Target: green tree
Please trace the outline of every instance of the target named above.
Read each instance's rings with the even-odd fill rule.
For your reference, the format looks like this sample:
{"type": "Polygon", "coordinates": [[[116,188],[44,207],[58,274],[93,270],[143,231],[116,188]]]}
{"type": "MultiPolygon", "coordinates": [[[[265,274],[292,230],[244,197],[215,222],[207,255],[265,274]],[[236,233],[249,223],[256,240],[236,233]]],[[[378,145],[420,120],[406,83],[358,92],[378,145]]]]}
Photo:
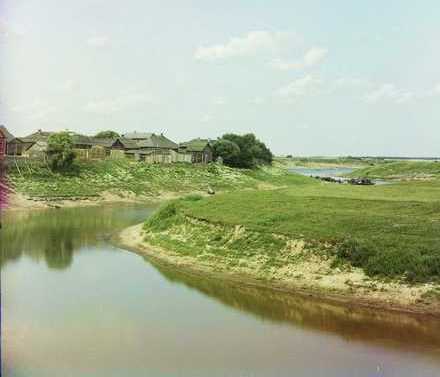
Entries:
{"type": "Polygon", "coordinates": [[[73,150],[73,140],[71,135],[67,132],[61,132],[50,135],[48,139],[48,146],[47,153],[49,161],[49,165],[53,171],[67,171],[71,169],[75,158],[75,154],[73,150]]]}
{"type": "Polygon", "coordinates": [[[240,153],[240,149],[237,144],[231,141],[224,139],[220,139],[214,143],[213,148],[214,159],[216,160],[220,156],[224,164],[228,166],[235,166],[240,153]]]}
{"type": "Polygon", "coordinates": [[[258,165],[267,164],[271,164],[273,159],[273,154],[265,144],[256,138],[254,134],[236,135],[238,134],[224,134],[217,142],[224,141],[228,141],[238,146],[239,153],[230,158],[226,164],[230,166],[242,168],[253,168],[258,165]]]}
{"type": "Polygon", "coordinates": [[[120,137],[119,133],[116,132],[111,130],[105,130],[107,131],[102,131],[96,134],[95,137],[98,138],[112,139],[116,139],[116,138],[120,137]]]}

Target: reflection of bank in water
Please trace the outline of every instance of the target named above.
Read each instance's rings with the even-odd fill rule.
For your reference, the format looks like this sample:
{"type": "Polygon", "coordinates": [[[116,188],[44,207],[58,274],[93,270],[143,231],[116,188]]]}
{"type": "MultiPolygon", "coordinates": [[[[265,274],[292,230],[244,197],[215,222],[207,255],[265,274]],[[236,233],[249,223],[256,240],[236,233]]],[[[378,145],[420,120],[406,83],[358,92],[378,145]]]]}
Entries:
{"type": "Polygon", "coordinates": [[[252,315],[263,320],[288,324],[292,326],[335,335],[350,341],[359,341],[382,346],[437,355],[440,353],[440,321],[436,318],[426,316],[374,310],[352,306],[337,305],[304,295],[287,293],[270,289],[248,286],[233,282],[186,273],[171,266],[160,263],[145,257],[147,261],[160,271],[163,276],[172,282],[183,284],[202,293],[235,309],[252,315]]]}

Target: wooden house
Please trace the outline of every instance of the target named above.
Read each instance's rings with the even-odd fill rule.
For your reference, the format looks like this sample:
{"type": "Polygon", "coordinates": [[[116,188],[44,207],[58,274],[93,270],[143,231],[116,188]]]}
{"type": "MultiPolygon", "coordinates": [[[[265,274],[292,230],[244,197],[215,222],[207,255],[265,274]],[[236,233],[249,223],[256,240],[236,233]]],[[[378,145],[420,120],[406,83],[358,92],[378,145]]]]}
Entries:
{"type": "Polygon", "coordinates": [[[1,131],[4,136],[4,145],[3,147],[5,151],[5,155],[14,156],[20,156],[22,155],[25,148],[25,144],[24,143],[21,139],[16,137],[9,132],[4,126],[0,126],[1,131]]]}
{"type": "Polygon", "coordinates": [[[179,148],[179,152],[185,154],[191,154],[191,163],[210,163],[213,159],[213,148],[210,140],[197,138],[192,140],[188,142],[180,143],[179,148]]]}
{"type": "Polygon", "coordinates": [[[6,143],[7,143],[6,139],[6,135],[3,130],[3,126],[0,126],[0,159],[3,159],[6,154],[6,143]]]}
{"type": "MultiPolygon", "coordinates": [[[[122,139],[127,142],[136,143],[136,149],[143,150],[147,149],[152,150],[173,150],[177,151],[179,147],[176,143],[165,137],[162,133],[158,135],[154,133],[143,133],[133,132],[122,135],[122,139]]],[[[135,149],[134,147],[129,149],[135,149]]]]}

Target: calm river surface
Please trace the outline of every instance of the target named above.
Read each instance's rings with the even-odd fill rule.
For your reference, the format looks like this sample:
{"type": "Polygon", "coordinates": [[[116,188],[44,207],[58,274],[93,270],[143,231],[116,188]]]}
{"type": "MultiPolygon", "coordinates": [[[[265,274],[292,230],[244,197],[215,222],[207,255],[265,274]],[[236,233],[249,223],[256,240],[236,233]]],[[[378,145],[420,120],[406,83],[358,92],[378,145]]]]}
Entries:
{"type": "Polygon", "coordinates": [[[245,377],[258,376],[356,377],[395,376],[440,377],[440,320],[338,307],[268,290],[233,286],[228,283],[191,276],[177,269],[156,265],[137,255],[112,246],[108,240],[118,229],[139,222],[150,214],[152,210],[133,206],[114,206],[110,207],[66,209],[7,214],[0,232],[2,311],[2,377],[74,377],[217,376],[245,377]]]}

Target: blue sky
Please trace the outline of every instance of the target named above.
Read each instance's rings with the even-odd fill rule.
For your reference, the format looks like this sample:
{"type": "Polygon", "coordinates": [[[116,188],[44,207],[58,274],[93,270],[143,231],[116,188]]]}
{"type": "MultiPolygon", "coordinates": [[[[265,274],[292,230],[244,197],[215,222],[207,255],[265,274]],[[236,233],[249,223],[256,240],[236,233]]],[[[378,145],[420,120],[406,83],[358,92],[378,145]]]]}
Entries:
{"type": "Polygon", "coordinates": [[[214,138],[226,132],[254,132],[278,154],[313,155],[440,155],[440,6],[437,1],[254,1],[219,1],[78,0],[74,1],[36,0],[3,0],[0,4],[0,121],[18,135],[25,135],[39,128],[50,130],[68,129],[91,134],[104,129],[123,131],[139,130],[163,132],[178,141],[200,136],[214,138]]]}

